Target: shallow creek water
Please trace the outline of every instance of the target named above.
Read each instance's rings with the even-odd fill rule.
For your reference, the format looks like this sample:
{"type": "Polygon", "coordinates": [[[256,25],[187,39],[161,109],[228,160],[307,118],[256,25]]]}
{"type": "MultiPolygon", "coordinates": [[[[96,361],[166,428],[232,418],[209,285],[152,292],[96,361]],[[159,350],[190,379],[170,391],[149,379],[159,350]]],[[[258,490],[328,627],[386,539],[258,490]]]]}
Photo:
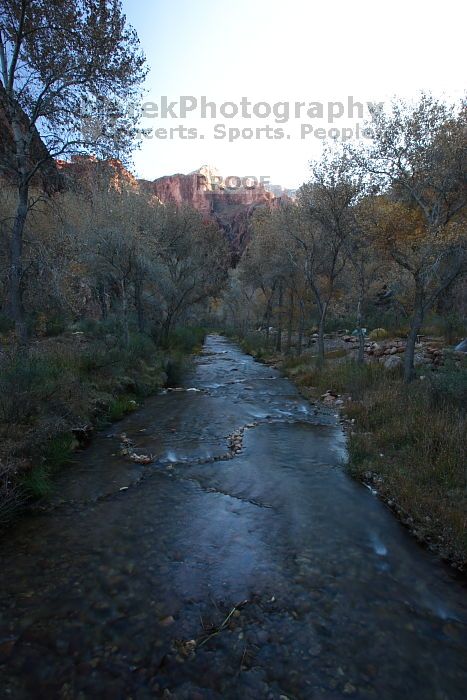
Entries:
{"type": "Polygon", "coordinates": [[[347,697],[396,700],[464,700],[467,694],[467,604],[464,587],[445,566],[418,545],[370,491],[350,479],[344,472],[345,440],[335,412],[305,402],[294,387],[275,370],[259,364],[221,336],[211,335],[185,382],[185,391],[167,392],[146,401],[142,408],[101,434],[56,481],[56,495],[45,509],[22,518],[0,543],[0,698],[104,698],[115,699],[165,697],[179,699],[334,699],[347,697]],[[125,432],[140,452],[155,455],[152,465],[138,466],[120,454],[120,433],[125,432]],[[228,436],[240,429],[243,449],[235,454],[228,448],[228,436]]]}

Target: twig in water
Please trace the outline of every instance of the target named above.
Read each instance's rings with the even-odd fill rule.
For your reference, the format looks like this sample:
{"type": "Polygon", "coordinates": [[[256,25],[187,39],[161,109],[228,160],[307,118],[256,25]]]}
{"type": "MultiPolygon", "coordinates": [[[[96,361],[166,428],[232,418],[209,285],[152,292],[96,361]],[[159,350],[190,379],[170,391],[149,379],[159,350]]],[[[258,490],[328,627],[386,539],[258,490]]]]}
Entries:
{"type": "Polygon", "coordinates": [[[240,603],[234,606],[229,613],[220,626],[213,632],[204,639],[198,644],[199,647],[203,646],[205,643],[225,629],[225,628],[233,615],[236,611],[245,605],[250,601],[245,600],[240,603]]]}

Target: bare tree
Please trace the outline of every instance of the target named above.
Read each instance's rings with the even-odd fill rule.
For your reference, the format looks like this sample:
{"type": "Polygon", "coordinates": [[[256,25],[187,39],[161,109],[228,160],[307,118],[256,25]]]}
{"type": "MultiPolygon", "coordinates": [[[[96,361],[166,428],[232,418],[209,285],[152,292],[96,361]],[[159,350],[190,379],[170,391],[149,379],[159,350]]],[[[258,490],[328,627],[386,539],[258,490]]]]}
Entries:
{"type": "Polygon", "coordinates": [[[189,207],[178,207],[170,205],[159,209],[156,213],[155,227],[153,233],[157,242],[157,256],[160,266],[160,277],[158,281],[159,299],[164,316],[161,331],[162,342],[167,342],[172,326],[190,309],[205,302],[219,292],[226,279],[227,273],[228,255],[227,244],[218,228],[210,222],[206,222],[197,211],[189,207]]]}
{"type": "Polygon", "coordinates": [[[312,163],[312,180],[300,188],[298,200],[298,215],[290,227],[290,234],[301,249],[304,275],[314,298],[318,311],[318,363],[324,362],[324,336],[327,314],[336,289],[336,284],[346,265],[348,254],[348,239],[354,227],[352,206],[359,192],[358,186],[351,177],[348,158],[342,153],[326,150],[320,160],[312,163]]]}
{"type": "Polygon", "coordinates": [[[53,158],[79,152],[115,153],[121,156],[129,150],[135,135],[135,117],[126,107],[134,100],[145,74],[144,61],[135,32],[127,26],[119,0],[0,0],[0,122],[4,131],[4,143],[0,153],[0,173],[14,182],[17,192],[16,212],[10,235],[9,290],[11,313],[20,338],[26,339],[26,328],[22,297],[23,267],[23,234],[30,204],[29,193],[32,180],[53,158]]]}
{"type": "Polygon", "coordinates": [[[381,200],[379,232],[393,259],[413,279],[413,309],[405,356],[404,375],[407,382],[414,378],[414,356],[416,340],[427,312],[439,297],[465,269],[465,207],[467,203],[467,189],[465,176],[467,161],[466,135],[467,117],[465,104],[459,110],[428,95],[422,95],[417,104],[409,105],[401,101],[394,102],[390,112],[378,111],[374,116],[372,124],[373,138],[370,144],[352,152],[355,162],[370,180],[369,187],[374,194],[376,185],[387,195],[381,200]]]}

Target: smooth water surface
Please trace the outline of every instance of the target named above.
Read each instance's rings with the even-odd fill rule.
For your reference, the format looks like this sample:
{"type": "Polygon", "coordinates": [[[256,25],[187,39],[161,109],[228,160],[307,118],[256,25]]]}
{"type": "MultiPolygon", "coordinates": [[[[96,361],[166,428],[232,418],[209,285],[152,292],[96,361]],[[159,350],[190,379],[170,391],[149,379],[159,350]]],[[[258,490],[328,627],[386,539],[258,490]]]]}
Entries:
{"type": "Polygon", "coordinates": [[[119,699],[161,697],[192,700],[208,698],[329,700],[346,697],[398,700],[463,700],[467,695],[467,609],[465,590],[449,569],[419,547],[371,492],[353,481],[344,473],[345,441],[335,412],[308,404],[279,372],[256,362],[222,337],[211,335],[185,383],[185,391],[171,391],[148,400],[144,407],[96,438],[59,479],[51,507],[22,519],[0,543],[0,698],[100,698],[119,699]],[[138,452],[154,454],[154,462],[144,468],[119,455],[122,432],[133,441],[138,452]],[[230,436],[238,431],[236,452],[230,436]]]}

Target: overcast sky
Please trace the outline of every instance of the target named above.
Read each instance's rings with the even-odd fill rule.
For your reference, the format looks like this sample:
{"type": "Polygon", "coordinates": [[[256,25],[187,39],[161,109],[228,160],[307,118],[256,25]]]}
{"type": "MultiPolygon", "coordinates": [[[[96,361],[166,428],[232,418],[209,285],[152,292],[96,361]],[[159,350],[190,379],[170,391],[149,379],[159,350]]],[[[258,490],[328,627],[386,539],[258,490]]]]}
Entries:
{"type": "MultiPolygon", "coordinates": [[[[357,124],[362,122],[355,107],[353,118],[348,116],[349,98],[362,103],[389,101],[392,95],[415,96],[420,89],[430,90],[447,98],[459,98],[465,87],[465,3],[460,0],[446,0],[442,3],[416,0],[392,0],[388,2],[335,0],[332,4],[300,0],[257,2],[250,0],[217,1],[207,0],[124,0],[123,4],[129,21],[137,30],[151,70],[146,83],[147,116],[141,125],[152,130],[152,138],[143,140],[142,149],[133,157],[138,176],[152,179],[167,174],[191,171],[206,163],[214,165],[225,175],[250,175],[270,177],[271,182],[289,187],[299,186],[307,177],[309,158],[319,153],[321,137],[332,128],[332,135],[355,137],[357,124]],[[254,116],[253,105],[261,102],[290,104],[290,119],[254,116]],[[197,99],[196,108],[180,119],[180,96],[191,96],[197,99]],[[239,116],[229,119],[218,111],[225,101],[238,105],[239,116]],[[201,118],[201,96],[216,104],[217,115],[210,119],[212,107],[206,109],[207,118],[201,118]],[[229,143],[228,129],[253,129],[262,128],[263,132],[251,138],[248,131],[239,139],[235,130],[229,143]],[[161,113],[163,96],[176,103],[164,117],[161,113]],[[319,105],[314,105],[312,117],[306,114],[307,103],[323,103],[323,118],[319,118],[319,105]],[[267,138],[267,127],[271,137],[274,129],[282,129],[282,138],[267,138]],[[252,117],[241,116],[243,96],[252,103],[242,109],[252,117]],[[197,129],[197,137],[188,139],[188,129],[197,129]],[[295,102],[305,103],[295,118],[295,102]],[[328,106],[329,102],[342,103],[344,114],[339,117],[340,105],[328,106]],[[335,116],[330,124],[328,108],[335,116]]],[[[267,111],[267,104],[256,109],[260,115],[267,111]]],[[[277,106],[276,113],[284,115],[285,106],[277,106]]],[[[231,104],[223,111],[230,113],[235,109],[231,104]]],[[[195,107],[192,99],[186,106],[195,107]]]]}

